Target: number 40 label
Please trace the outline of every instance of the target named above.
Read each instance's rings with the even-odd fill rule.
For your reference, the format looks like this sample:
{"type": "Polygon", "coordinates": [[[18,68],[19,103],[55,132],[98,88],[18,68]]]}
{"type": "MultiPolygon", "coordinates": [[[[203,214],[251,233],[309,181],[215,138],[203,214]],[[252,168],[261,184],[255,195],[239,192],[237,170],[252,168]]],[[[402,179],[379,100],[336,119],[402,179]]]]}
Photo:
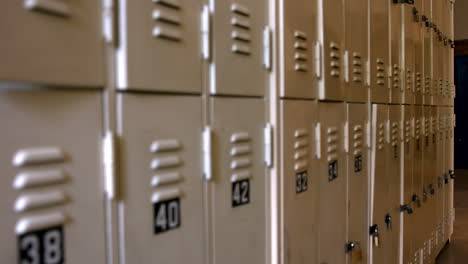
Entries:
{"type": "Polygon", "coordinates": [[[19,264],[64,264],[63,227],[61,226],[46,229],[32,232],[24,234],[18,237],[19,255],[19,264]]]}
{"type": "Polygon", "coordinates": [[[159,202],[154,204],[154,234],[158,234],[180,227],[181,223],[180,202],[180,198],[175,198],[175,199],[164,201],[159,202]]]}

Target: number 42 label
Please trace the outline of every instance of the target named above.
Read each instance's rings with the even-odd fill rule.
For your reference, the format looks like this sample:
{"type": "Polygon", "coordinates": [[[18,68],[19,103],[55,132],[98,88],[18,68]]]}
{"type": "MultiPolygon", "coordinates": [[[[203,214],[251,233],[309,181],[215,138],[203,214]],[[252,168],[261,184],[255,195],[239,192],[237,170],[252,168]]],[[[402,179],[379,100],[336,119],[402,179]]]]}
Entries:
{"type": "Polygon", "coordinates": [[[247,180],[243,180],[234,182],[232,184],[232,207],[236,207],[247,204],[250,202],[250,183],[248,179],[247,180]]]}
{"type": "Polygon", "coordinates": [[[64,264],[64,247],[63,226],[57,226],[50,228],[31,232],[18,236],[19,258],[19,264],[64,264]]]}

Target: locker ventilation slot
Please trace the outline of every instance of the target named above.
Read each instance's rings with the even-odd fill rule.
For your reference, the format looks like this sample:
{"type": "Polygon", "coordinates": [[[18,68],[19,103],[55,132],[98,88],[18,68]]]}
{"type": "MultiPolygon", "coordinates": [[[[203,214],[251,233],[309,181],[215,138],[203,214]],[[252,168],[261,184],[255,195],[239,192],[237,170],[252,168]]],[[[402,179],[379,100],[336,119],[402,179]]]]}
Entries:
{"type": "Polygon", "coordinates": [[[411,122],[407,120],[405,122],[405,129],[404,134],[405,138],[405,142],[408,143],[410,142],[411,132],[411,122]]]}
{"type": "Polygon", "coordinates": [[[155,155],[150,164],[150,168],[155,172],[151,179],[150,184],[155,190],[151,197],[151,201],[154,203],[171,199],[180,198],[182,191],[178,185],[179,183],[183,181],[183,174],[179,171],[183,166],[183,159],[179,156],[183,150],[183,143],[176,139],[161,139],[153,141],[149,147],[150,152],[155,155]]]}
{"type": "Polygon", "coordinates": [[[308,135],[309,135],[308,131],[304,129],[299,129],[294,132],[294,151],[295,149],[294,156],[294,170],[297,172],[302,172],[306,171],[308,167],[309,145],[309,139],[308,135]]]}
{"type": "Polygon", "coordinates": [[[250,16],[251,16],[250,11],[247,7],[236,3],[231,4],[231,24],[232,28],[231,35],[232,43],[231,48],[231,52],[242,55],[247,55],[248,57],[251,53],[251,41],[252,41],[250,33],[251,33],[250,16]]]}
{"type": "Polygon", "coordinates": [[[421,74],[420,72],[416,72],[416,92],[420,93],[421,91],[421,84],[422,86],[421,78],[421,74]]]}
{"type": "Polygon", "coordinates": [[[412,78],[412,72],[409,68],[406,72],[406,89],[409,91],[413,90],[412,89],[412,83],[413,85],[412,78]]]}
{"type": "Polygon", "coordinates": [[[183,39],[183,26],[181,12],[181,6],[178,0],[153,0],[155,7],[152,12],[152,18],[156,23],[154,27],[152,32],[153,36],[157,38],[162,39],[168,40],[176,42],[181,42],[183,39]]]}
{"type": "Polygon", "coordinates": [[[352,67],[352,81],[354,82],[361,83],[363,80],[362,58],[362,57],[359,53],[355,52],[354,52],[352,56],[353,56],[352,67]]]}
{"type": "Polygon", "coordinates": [[[251,139],[250,135],[246,132],[237,132],[232,134],[230,138],[231,147],[229,153],[231,157],[230,166],[232,173],[231,178],[231,182],[235,182],[248,179],[252,176],[251,172],[252,160],[252,150],[251,139]]]}
{"type": "Polygon", "coordinates": [[[337,44],[333,42],[331,42],[330,45],[330,69],[330,75],[333,77],[339,77],[341,72],[341,68],[340,51],[340,46],[337,44]]]}
{"type": "Polygon", "coordinates": [[[338,154],[339,138],[338,129],[335,127],[329,127],[327,130],[327,161],[329,162],[336,161],[338,158],[338,154]]]}
{"type": "Polygon", "coordinates": [[[296,71],[303,72],[307,72],[308,70],[307,64],[308,58],[308,48],[307,35],[305,32],[299,31],[295,31],[294,34],[294,61],[295,59],[294,70],[296,71]]]}
{"type": "Polygon", "coordinates": [[[391,145],[394,147],[398,145],[399,137],[399,127],[397,122],[393,122],[392,124],[391,133],[391,145]]]}
{"type": "Polygon", "coordinates": [[[425,88],[424,88],[425,90],[424,91],[426,95],[432,95],[431,86],[430,88],[431,82],[431,78],[429,76],[425,76],[425,88]]]}
{"type": "Polygon", "coordinates": [[[15,230],[17,234],[23,234],[32,231],[54,226],[65,223],[65,214],[54,207],[65,204],[69,201],[67,193],[62,190],[58,190],[56,185],[64,183],[66,179],[66,175],[64,171],[58,168],[43,168],[46,166],[56,165],[58,163],[63,164],[65,160],[66,155],[59,147],[39,147],[41,148],[22,149],[17,151],[13,158],[13,164],[18,167],[23,167],[28,170],[19,172],[13,182],[13,188],[23,191],[18,196],[13,207],[18,214],[29,213],[22,217],[17,221],[15,230]],[[37,187],[51,187],[46,189],[37,189],[37,187]],[[40,211],[41,209],[48,210],[46,214],[40,211]],[[37,165],[41,165],[41,168],[33,168],[37,165]]]}
{"type": "Polygon", "coordinates": [[[377,59],[376,64],[377,62],[376,71],[376,84],[382,86],[386,85],[385,84],[385,64],[383,60],[381,59],[377,59]]]}
{"type": "Polygon", "coordinates": [[[420,120],[416,120],[415,131],[415,136],[417,140],[420,139],[421,133],[421,126],[420,122],[421,124],[420,120]]]}
{"type": "Polygon", "coordinates": [[[363,129],[361,125],[355,125],[353,129],[353,138],[354,142],[353,147],[353,152],[355,156],[360,155],[362,154],[363,150],[363,142],[364,138],[363,133],[363,129]]]}
{"type": "Polygon", "coordinates": [[[429,118],[425,118],[424,121],[424,134],[425,136],[429,136],[430,129],[431,127],[430,123],[430,119],[429,118]]]}
{"type": "Polygon", "coordinates": [[[398,65],[396,64],[394,65],[393,66],[393,73],[392,71],[393,77],[393,88],[395,89],[399,89],[400,87],[400,69],[398,65]]]}
{"type": "Polygon", "coordinates": [[[385,138],[385,125],[382,123],[380,123],[378,129],[377,134],[378,132],[377,139],[377,146],[379,150],[383,150],[384,146],[385,138]]]}

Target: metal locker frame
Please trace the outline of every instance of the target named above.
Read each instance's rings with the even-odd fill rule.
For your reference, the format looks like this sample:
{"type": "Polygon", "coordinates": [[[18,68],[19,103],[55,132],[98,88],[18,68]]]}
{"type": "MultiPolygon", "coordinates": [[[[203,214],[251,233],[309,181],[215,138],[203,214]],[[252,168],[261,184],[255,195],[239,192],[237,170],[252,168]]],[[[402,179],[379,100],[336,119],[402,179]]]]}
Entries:
{"type": "Polygon", "coordinates": [[[347,103],[346,107],[347,123],[346,127],[347,146],[347,196],[349,206],[348,209],[348,227],[347,242],[348,257],[346,263],[368,263],[369,255],[368,245],[369,241],[368,231],[369,227],[368,196],[369,177],[368,152],[369,154],[368,130],[367,128],[369,124],[368,104],[347,103]]]}
{"type": "Polygon", "coordinates": [[[116,88],[120,90],[134,90],[186,93],[202,93],[202,69],[201,44],[201,13],[203,0],[187,1],[144,1],[118,0],[118,18],[119,22],[117,26],[118,40],[115,54],[116,88]]]}
{"type": "Polygon", "coordinates": [[[268,56],[269,50],[266,41],[264,31],[268,21],[268,0],[257,1],[239,0],[209,0],[209,6],[211,13],[211,28],[212,44],[210,48],[211,52],[209,70],[210,75],[209,80],[209,92],[213,95],[263,96],[267,89],[267,71],[264,67],[264,63],[268,56]]]}
{"type": "Polygon", "coordinates": [[[346,262],[346,253],[344,249],[348,241],[346,241],[347,228],[346,167],[346,156],[344,150],[345,137],[344,136],[345,114],[345,107],[344,103],[331,103],[319,102],[318,106],[319,122],[316,127],[318,135],[316,144],[318,144],[317,153],[319,160],[318,172],[320,193],[319,204],[319,259],[318,263],[331,263],[342,264],[346,262]]]}
{"type": "Polygon", "coordinates": [[[386,224],[386,216],[389,210],[389,202],[387,198],[390,191],[387,174],[388,169],[387,158],[388,149],[390,145],[387,142],[388,136],[389,110],[388,105],[380,104],[372,104],[371,113],[372,117],[371,122],[371,181],[370,222],[371,224],[369,229],[370,241],[369,247],[370,251],[370,263],[385,263],[386,255],[385,247],[381,245],[387,240],[386,224]]]}
{"type": "Polygon", "coordinates": [[[45,263],[45,259],[58,263],[65,260],[69,262],[106,263],[106,247],[104,227],[104,183],[101,176],[101,163],[102,109],[102,96],[99,91],[87,90],[44,90],[32,88],[18,88],[5,84],[0,89],[0,112],[3,120],[0,159],[2,178],[0,189],[1,197],[0,202],[2,210],[1,221],[5,228],[0,240],[0,263],[21,263],[20,253],[28,257],[30,262],[45,263]],[[52,233],[58,232],[63,240],[59,242],[52,233]],[[56,252],[60,247],[63,252],[56,252]]]}
{"type": "Polygon", "coordinates": [[[119,149],[120,163],[120,190],[119,201],[121,255],[123,263],[151,262],[172,263],[183,263],[187,262],[206,263],[207,257],[205,253],[206,235],[204,224],[204,183],[202,175],[201,160],[202,100],[200,96],[183,96],[131,93],[118,93],[117,98],[117,132],[120,139],[119,149]],[[197,240],[187,238],[196,236],[197,240]]]}
{"type": "Polygon", "coordinates": [[[374,1],[369,1],[370,19],[369,33],[370,39],[370,64],[369,62],[370,70],[370,101],[373,103],[389,103],[388,78],[389,52],[389,43],[388,39],[389,35],[389,23],[388,19],[383,19],[381,18],[386,17],[389,12],[390,2],[385,0],[378,0],[374,1]]]}
{"type": "Polygon", "coordinates": [[[390,56],[390,67],[389,82],[390,102],[393,104],[398,104],[402,103],[403,99],[404,85],[403,87],[402,81],[405,75],[404,74],[402,65],[404,61],[403,54],[403,50],[405,41],[404,38],[405,36],[402,29],[405,25],[405,21],[403,19],[403,13],[401,4],[397,3],[391,2],[389,10],[390,29],[389,34],[389,38],[390,42],[389,46],[390,56]]]}
{"type": "MultiPolygon", "coordinates": [[[[265,124],[264,105],[264,100],[260,98],[211,97],[209,110],[211,135],[211,166],[212,170],[207,178],[207,182],[209,215],[210,252],[208,256],[214,264],[223,263],[229,264],[240,263],[269,263],[269,248],[268,235],[270,214],[269,209],[269,179],[266,172],[264,160],[264,128],[265,124]],[[237,206],[233,205],[232,195],[236,182],[248,181],[247,188],[249,195],[247,202],[237,206]],[[235,151],[246,147],[248,151],[243,154],[235,151]]],[[[209,147],[205,143],[205,148],[209,147]]]]}
{"type": "Polygon", "coordinates": [[[314,51],[317,40],[317,26],[317,5],[316,0],[302,1],[280,0],[278,4],[279,8],[278,17],[278,21],[279,29],[278,33],[279,61],[278,65],[279,69],[279,87],[280,97],[285,98],[316,98],[318,86],[317,65],[319,58],[315,57],[314,51]]]}
{"type": "Polygon", "coordinates": [[[315,168],[317,168],[316,147],[314,142],[315,138],[315,131],[314,126],[317,121],[317,103],[313,101],[280,100],[281,140],[280,154],[281,158],[281,199],[282,203],[281,216],[281,238],[282,250],[280,263],[289,264],[299,264],[318,263],[318,230],[319,182],[315,168]]]}
{"type": "Polygon", "coordinates": [[[319,76],[318,99],[323,100],[343,101],[345,99],[344,80],[345,68],[343,64],[344,37],[344,23],[343,19],[344,15],[343,1],[339,0],[317,0],[318,4],[318,36],[319,44],[316,51],[317,57],[320,58],[320,71],[317,72],[319,76]],[[327,15],[328,14],[339,14],[335,16],[327,15]]]}
{"type": "Polygon", "coordinates": [[[83,1],[55,1],[51,4],[44,1],[13,1],[5,2],[1,14],[0,31],[3,40],[0,49],[0,56],[2,60],[0,67],[0,80],[8,82],[21,82],[61,86],[69,88],[92,88],[103,87],[105,79],[104,64],[104,48],[101,31],[101,2],[92,0],[83,1]]]}
{"type": "Polygon", "coordinates": [[[345,69],[345,84],[346,102],[358,102],[362,103],[367,102],[369,89],[368,86],[367,76],[368,50],[368,0],[354,0],[352,1],[344,1],[345,11],[344,17],[345,21],[344,31],[345,35],[345,53],[344,51],[345,69]]]}

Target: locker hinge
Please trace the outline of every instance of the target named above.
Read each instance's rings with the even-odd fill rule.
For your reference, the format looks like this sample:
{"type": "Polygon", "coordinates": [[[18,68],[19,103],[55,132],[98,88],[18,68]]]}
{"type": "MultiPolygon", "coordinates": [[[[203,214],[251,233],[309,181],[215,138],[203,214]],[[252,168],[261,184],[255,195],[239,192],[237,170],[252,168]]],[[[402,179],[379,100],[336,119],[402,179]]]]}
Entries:
{"type": "Polygon", "coordinates": [[[343,61],[344,71],[344,80],[347,84],[349,81],[349,52],[346,50],[344,53],[343,61]]]}
{"type": "Polygon", "coordinates": [[[117,195],[116,178],[117,166],[116,161],[117,154],[116,153],[116,137],[112,131],[108,131],[104,137],[102,146],[103,150],[103,163],[105,187],[105,192],[108,199],[111,200],[115,199],[117,195]]]}
{"type": "Polygon", "coordinates": [[[315,137],[316,155],[317,159],[321,159],[321,124],[319,123],[317,123],[315,127],[315,137]]]}
{"type": "Polygon", "coordinates": [[[102,19],[102,30],[104,41],[109,44],[112,44],[116,42],[116,38],[117,34],[116,32],[117,28],[116,23],[116,15],[115,0],[103,0],[102,19]]]}
{"type": "Polygon", "coordinates": [[[208,181],[212,180],[212,131],[211,127],[207,126],[203,131],[202,134],[202,147],[203,157],[202,155],[203,161],[203,174],[206,181],[208,181]]]}
{"type": "Polygon", "coordinates": [[[347,154],[349,151],[349,123],[347,120],[344,125],[344,149],[347,154]]]}
{"type": "Polygon", "coordinates": [[[266,167],[271,168],[273,164],[273,128],[271,124],[267,123],[264,129],[264,142],[265,148],[264,153],[265,157],[264,158],[266,167]]]}
{"type": "Polygon", "coordinates": [[[314,55],[315,65],[315,74],[318,79],[322,78],[321,77],[321,68],[322,64],[321,63],[322,59],[322,55],[321,46],[320,42],[316,42],[315,45],[314,55]]]}
{"type": "Polygon", "coordinates": [[[200,27],[201,35],[201,48],[202,58],[205,60],[209,61],[211,58],[211,16],[210,9],[208,5],[204,5],[202,9],[201,16],[201,29],[200,27]]]}
{"type": "Polygon", "coordinates": [[[263,36],[263,63],[266,70],[271,70],[272,66],[272,51],[271,47],[272,43],[272,34],[271,30],[269,26],[264,27],[263,36]]]}

